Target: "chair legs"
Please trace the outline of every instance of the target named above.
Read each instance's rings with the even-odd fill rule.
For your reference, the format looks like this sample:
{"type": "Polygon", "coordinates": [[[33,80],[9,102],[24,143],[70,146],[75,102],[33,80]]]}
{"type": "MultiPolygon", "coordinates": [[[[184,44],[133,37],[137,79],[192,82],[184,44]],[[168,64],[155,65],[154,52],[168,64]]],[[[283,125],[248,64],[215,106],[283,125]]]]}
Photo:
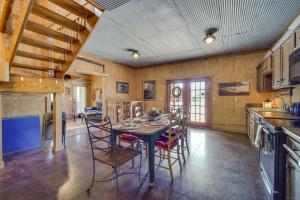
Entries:
{"type": "Polygon", "coordinates": [[[184,139],[185,143],[188,153],[189,156],[190,154],[190,150],[188,142],[188,136],[187,132],[184,136],[184,139]]]}
{"type": "Polygon", "coordinates": [[[173,177],[172,164],[171,157],[170,152],[171,154],[170,149],[167,154],[168,160],[169,170],[172,181],[173,181],[173,177]]]}
{"type": "Polygon", "coordinates": [[[93,186],[93,184],[95,180],[95,161],[93,158],[93,177],[92,182],[90,186],[87,190],[87,193],[90,193],[90,191],[93,186]]]}
{"type": "Polygon", "coordinates": [[[183,159],[184,164],[186,161],[184,152],[185,150],[184,142],[184,138],[183,136],[180,140],[180,144],[181,142],[180,147],[181,152],[183,159]]]}
{"type": "MultiPolygon", "coordinates": [[[[131,141],[131,145],[130,143],[131,148],[134,148],[134,144],[136,143],[132,142],[131,141]]],[[[134,157],[132,160],[132,168],[134,168],[134,157]]]]}
{"type": "Polygon", "coordinates": [[[177,158],[179,162],[180,168],[181,170],[182,168],[182,166],[180,156],[180,147],[178,143],[177,145],[177,158]]]}

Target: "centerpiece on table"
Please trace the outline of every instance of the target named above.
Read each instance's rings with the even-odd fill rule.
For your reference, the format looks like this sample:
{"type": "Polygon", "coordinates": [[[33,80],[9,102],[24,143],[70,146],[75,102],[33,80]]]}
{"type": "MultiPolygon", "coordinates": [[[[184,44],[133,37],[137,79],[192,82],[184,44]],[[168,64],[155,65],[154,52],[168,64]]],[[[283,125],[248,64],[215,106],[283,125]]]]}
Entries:
{"type": "Polygon", "coordinates": [[[161,115],[162,111],[161,108],[157,108],[153,107],[152,108],[151,107],[147,113],[148,113],[149,120],[152,121],[157,121],[161,119],[161,115]]]}

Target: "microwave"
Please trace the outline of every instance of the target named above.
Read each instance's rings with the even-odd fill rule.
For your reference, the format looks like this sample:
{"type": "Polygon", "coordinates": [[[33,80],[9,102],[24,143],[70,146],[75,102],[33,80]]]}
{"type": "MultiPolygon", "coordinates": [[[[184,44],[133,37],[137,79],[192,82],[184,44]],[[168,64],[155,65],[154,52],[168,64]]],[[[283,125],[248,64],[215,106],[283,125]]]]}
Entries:
{"type": "Polygon", "coordinates": [[[294,84],[300,83],[300,46],[296,48],[295,48],[293,52],[289,55],[289,71],[290,81],[293,85],[294,84]]]}

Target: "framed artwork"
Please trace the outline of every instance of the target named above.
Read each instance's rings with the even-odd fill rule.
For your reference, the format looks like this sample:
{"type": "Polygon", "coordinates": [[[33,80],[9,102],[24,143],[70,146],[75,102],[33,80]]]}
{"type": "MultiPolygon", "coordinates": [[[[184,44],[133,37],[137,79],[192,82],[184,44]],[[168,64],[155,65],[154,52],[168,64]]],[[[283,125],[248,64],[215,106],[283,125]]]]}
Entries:
{"type": "Polygon", "coordinates": [[[70,87],[66,87],[65,90],[65,96],[71,96],[71,88],[70,87]]]}
{"type": "Polygon", "coordinates": [[[128,93],[129,91],[129,84],[124,82],[116,82],[116,92],[119,93],[128,93]]]}
{"type": "Polygon", "coordinates": [[[149,81],[144,81],[143,84],[143,94],[144,100],[155,100],[156,98],[156,81],[154,80],[147,80],[149,81]]]}
{"type": "Polygon", "coordinates": [[[233,82],[229,83],[219,83],[219,96],[236,96],[249,95],[249,82],[233,82]]]}

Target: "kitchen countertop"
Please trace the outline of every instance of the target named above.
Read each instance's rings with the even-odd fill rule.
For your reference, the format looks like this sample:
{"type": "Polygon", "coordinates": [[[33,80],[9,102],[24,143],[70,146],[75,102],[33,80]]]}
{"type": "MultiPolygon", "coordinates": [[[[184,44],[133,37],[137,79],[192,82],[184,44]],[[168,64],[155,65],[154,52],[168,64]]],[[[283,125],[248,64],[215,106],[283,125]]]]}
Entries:
{"type": "Polygon", "coordinates": [[[251,111],[255,114],[261,118],[263,118],[263,121],[267,122],[275,126],[275,128],[285,129],[293,133],[297,136],[299,137],[299,141],[300,139],[300,116],[298,116],[292,115],[287,112],[283,112],[276,110],[272,109],[256,108],[246,108],[251,111]]]}
{"type": "Polygon", "coordinates": [[[267,119],[275,119],[292,120],[300,120],[300,116],[291,115],[290,113],[286,112],[279,111],[274,109],[270,109],[256,108],[249,108],[247,109],[253,112],[259,116],[259,117],[267,119]]]}

